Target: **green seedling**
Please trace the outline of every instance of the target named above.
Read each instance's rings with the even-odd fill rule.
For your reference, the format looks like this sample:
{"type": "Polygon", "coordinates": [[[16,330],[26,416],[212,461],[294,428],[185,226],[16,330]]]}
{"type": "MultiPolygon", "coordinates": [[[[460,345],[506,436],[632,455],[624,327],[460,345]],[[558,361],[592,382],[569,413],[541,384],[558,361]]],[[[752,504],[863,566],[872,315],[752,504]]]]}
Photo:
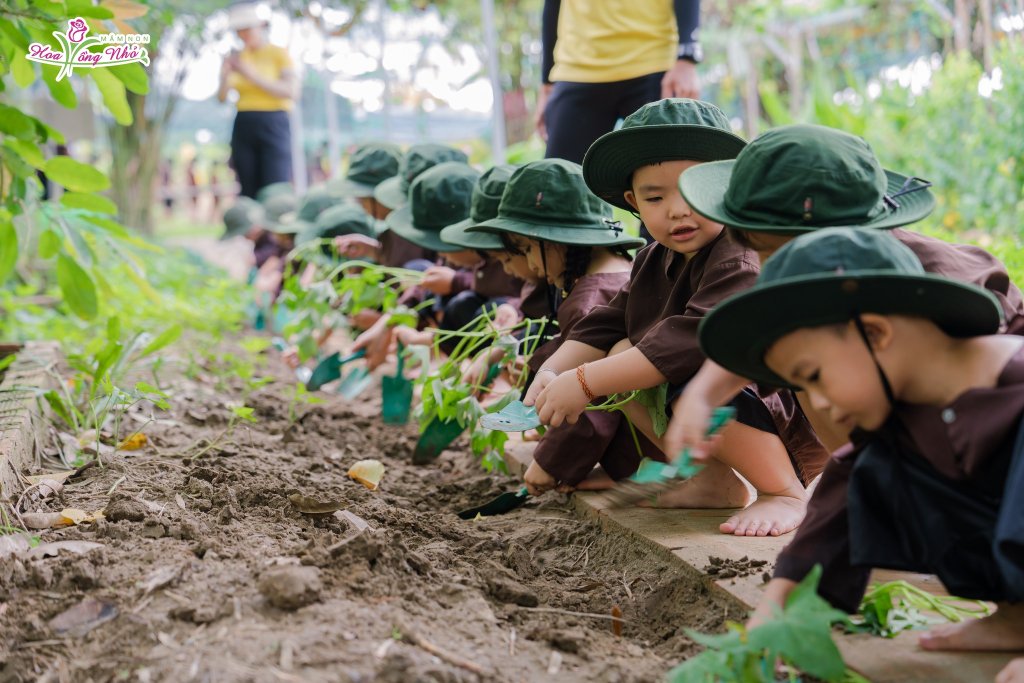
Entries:
{"type": "Polygon", "coordinates": [[[780,663],[787,671],[787,680],[795,682],[801,680],[796,673],[801,672],[824,681],[845,681],[864,680],[847,668],[832,637],[832,625],[848,623],[846,614],[834,608],[816,593],[821,573],[821,566],[817,565],[792,591],[783,609],[777,609],[771,620],[752,629],[729,621],[727,633],[718,635],[704,634],[687,629],[687,636],[706,648],[704,652],[688,660],[671,671],[668,676],[669,683],[773,683],[778,680],[777,671],[780,663]]]}
{"type": "Polygon", "coordinates": [[[949,596],[937,596],[901,580],[880,584],[873,584],[864,596],[857,616],[853,618],[852,623],[855,631],[864,631],[886,638],[892,638],[904,631],[923,628],[945,621],[956,623],[965,619],[982,617],[991,613],[985,602],[949,596]]]}

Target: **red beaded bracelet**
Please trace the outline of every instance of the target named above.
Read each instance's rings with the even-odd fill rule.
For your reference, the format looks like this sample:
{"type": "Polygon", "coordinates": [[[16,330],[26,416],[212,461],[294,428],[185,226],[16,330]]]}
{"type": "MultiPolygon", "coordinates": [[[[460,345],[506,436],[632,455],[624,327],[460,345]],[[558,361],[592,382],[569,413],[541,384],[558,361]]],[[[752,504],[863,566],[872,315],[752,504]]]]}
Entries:
{"type": "Polygon", "coordinates": [[[586,364],[578,365],[576,372],[577,379],[584,393],[589,401],[594,401],[595,396],[587,384],[585,377],[585,373],[584,369],[586,364]]]}

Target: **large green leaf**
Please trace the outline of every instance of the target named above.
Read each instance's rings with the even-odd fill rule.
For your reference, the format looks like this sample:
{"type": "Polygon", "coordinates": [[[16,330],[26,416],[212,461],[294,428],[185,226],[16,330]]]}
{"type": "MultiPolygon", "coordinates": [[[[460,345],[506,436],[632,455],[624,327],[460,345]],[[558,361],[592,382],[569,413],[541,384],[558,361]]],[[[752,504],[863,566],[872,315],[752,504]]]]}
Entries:
{"type": "Polygon", "coordinates": [[[78,265],[74,260],[63,254],[59,254],[57,259],[56,276],[65,301],[74,314],[84,319],[92,319],[98,314],[98,301],[95,284],[87,272],[78,265]]]}
{"type": "Polygon", "coordinates": [[[142,95],[148,94],[149,90],[149,80],[148,75],[143,66],[138,63],[131,63],[129,64],[119,65],[108,68],[108,71],[118,78],[124,85],[126,89],[134,93],[142,95]]]}
{"type": "Polygon", "coordinates": [[[182,335],[182,329],[180,325],[173,325],[166,330],[150,342],[140,353],[140,357],[145,357],[167,346],[177,340],[182,335]]]}
{"type": "Polygon", "coordinates": [[[26,115],[16,108],[4,104],[0,104],[0,133],[25,140],[34,140],[37,136],[36,127],[32,117],[26,115]]]}
{"type": "Polygon", "coordinates": [[[13,271],[17,261],[18,251],[18,241],[16,232],[13,223],[9,220],[0,220],[0,284],[6,281],[13,271]]]}
{"type": "Polygon", "coordinates": [[[40,233],[39,238],[38,253],[40,258],[45,259],[51,258],[59,252],[63,242],[62,234],[52,229],[45,229],[40,233]]]}
{"type": "Polygon", "coordinates": [[[103,196],[91,193],[65,192],[61,198],[61,204],[65,206],[105,214],[116,214],[118,210],[117,205],[109,199],[103,196]]]}
{"type": "Polygon", "coordinates": [[[65,156],[57,156],[48,160],[43,169],[49,179],[69,190],[80,192],[95,192],[105,190],[110,187],[110,181],[104,174],[92,167],[65,156]]]}
{"type": "Polygon", "coordinates": [[[27,59],[27,53],[16,46],[14,50],[14,55],[11,62],[11,72],[15,82],[20,88],[27,88],[35,79],[35,71],[32,62],[27,59]]]}
{"type": "Polygon", "coordinates": [[[74,109],[77,105],[77,97],[71,83],[71,79],[66,77],[59,81],[56,80],[59,71],[59,67],[48,65],[41,65],[44,77],[44,81],[48,88],[52,97],[63,106],[69,109],[74,109]]]}
{"type": "Polygon", "coordinates": [[[98,69],[92,69],[91,75],[103,98],[104,103],[118,124],[125,126],[131,125],[133,118],[132,110],[127,100],[125,86],[107,67],[98,69]]]}
{"type": "Polygon", "coordinates": [[[28,140],[13,138],[4,139],[4,145],[20,156],[24,161],[33,167],[39,169],[43,168],[45,163],[45,159],[42,152],[36,144],[28,140]]]}

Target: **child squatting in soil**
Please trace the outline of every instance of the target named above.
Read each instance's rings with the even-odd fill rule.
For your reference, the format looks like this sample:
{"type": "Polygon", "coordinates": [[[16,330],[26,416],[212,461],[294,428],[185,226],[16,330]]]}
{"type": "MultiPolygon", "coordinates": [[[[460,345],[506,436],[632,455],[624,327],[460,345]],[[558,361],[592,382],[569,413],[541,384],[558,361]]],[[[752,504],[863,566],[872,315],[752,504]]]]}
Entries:
{"type": "MultiPolygon", "coordinates": [[[[611,300],[628,280],[631,261],[626,250],[643,246],[643,240],[629,236],[611,218],[610,208],[587,189],[580,166],[563,160],[551,159],[531,163],[517,170],[507,184],[499,206],[498,217],[467,229],[470,234],[480,232],[500,235],[507,249],[514,254],[524,254],[532,272],[554,286],[560,335],[535,351],[529,362],[530,371],[536,374],[543,361],[554,353],[588,311],[611,300]]],[[[535,462],[558,473],[559,479],[567,485],[575,485],[587,475],[594,463],[582,468],[565,453],[586,452],[618,476],[626,476],[636,469],[642,457],[658,455],[657,449],[640,435],[636,442],[628,424],[618,412],[592,411],[573,425],[564,425],[548,430],[538,443],[533,456],[535,462]]],[[[542,492],[527,479],[527,487],[534,496],[542,492]]],[[[541,373],[530,378],[536,383],[541,373]]]]}
{"type": "MultiPolygon", "coordinates": [[[[954,244],[899,228],[928,216],[936,202],[925,181],[883,169],[869,145],[860,138],[838,130],[817,126],[798,125],[775,128],[752,141],[735,161],[711,163],[684,173],[679,182],[681,192],[696,212],[727,225],[732,239],[756,249],[762,262],[796,236],[839,224],[891,231],[891,235],[914,252],[926,271],[986,288],[997,298],[1008,323],[1004,330],[1013,334],[1024,334],[1024,297],[1012,282],[1004,264],[984,250],[973,246],[954,244]],[[840,184],[833,179],[848,178],[840,184]]],[[[699,459],[707,448],[704,435],[712,408],[726,403],[750,381],[727,371],[708,360],[678,398],[665,440],[671,453],[688,446],[699,459]]],[[[805,395],[797,393],[804,411],[830,452],[847,443],[849,430],[807,404],[805,395]]]]}
{"type": "MultiPolygon", "coordinates": [[[[421,325],[436,324],[442,329],[457,330],[470,323],[486,309],[492,309],[515,298],[521,291],[523,283],[505,273],[501,263],[487,258],[477,251],[446,242],[440,235],[441,229],[469,218],[473,193],[480,175],[468,165],[460,162],[444,162],[422,173],[410,187],[410,203],[390,214],[387,220],[388,230],[417,246],[439,254],[451,267],[439,265],[427,270],[428,279],[422,284],[403,293],[398,303],[420,309],[421,325]],[[443,277],[429,280],[432,272],[443,277]]],[[[385,314],[355,340],[353,350],[367,349],[367,366],[372,370],[385,360],[393,336],[400,333],[399,341],[408,344],[429,344],[431,333],[421,334],[410,328],[396,331],[391,326],[390,315],[385,314]]]]}
{"type": "Polygon", "coordinates": [[[767,621],[814,564],[823,566],[818,592],[838,608],[856,611],[873,567],[936,574],[951,594],[999,603],[993,616],[933,628],[919,638],[925,650],[1005,651],[1024,650],[1024,382],[1024,338],[997,334],[1004,316],[996,297],[984,288],[926,272],[913,252],[888,233],[869,229],[834,228],[797,237],[767,260],[755,287],[721,302],[700,327],[700,341],[710,359],[731,372],[772,386],[795,386],[806,392],[810,404],[850,430],[852,444],[840,449],[829,461],[808,506],[807,518],[777,560],[774,576],[752,618],[753,625],[767,621]]]}
{"type": "MultiPolygon", "coordinates": [[[[702,318],[719,300],[753,285],[759,269],[756,253],[727,239],[723,225],[694,213],[676,189],[680,173],[709,161],[734,159],[746,143],[732,133],[727,116],[712,104],[686,99],[667,99],[644,106],[627,118],[620,129],[595,141],[584,160],[584,173],[591,190],[611,203],[636,211],[656,241],[638,254],[628,284],[606,305],[596,307],[570,331],[562,330],[566,340],[544,364],[523,402],[536,405],[540,420],[553,426],[575,422],[593,398],[668,385],[668,400],[653,408],[664,429],[665,404],[694,376],[704,359],[697,342],[697,327],[702,318]]],[[[729,508],[746,506],[750,495],[738,472],[758,490],[758,500],[723,524],[721,531],[738,535],[779,535],[793,530],[802,519],[808,495],[805,487],[821,468],[828,456],[793,402],[782,395],[759,396],[749,389],[734,399],[738,421],[724,428],[715,461],[684,485],[661,496],[654,504],[665,507],[729,508]]],[[[667,454],[650,412],[636,400],[626,405],[626,414],[640,432],[667,454]]],[[[527,484],[540,491],[569,483],[536,457],[526,475],[527,484]]],[[[587,473],[597,462],[585,449],[566,449],[558,457],[587,473]]],[[[606,472],[615,480],[633,471],[606,472]]]]}

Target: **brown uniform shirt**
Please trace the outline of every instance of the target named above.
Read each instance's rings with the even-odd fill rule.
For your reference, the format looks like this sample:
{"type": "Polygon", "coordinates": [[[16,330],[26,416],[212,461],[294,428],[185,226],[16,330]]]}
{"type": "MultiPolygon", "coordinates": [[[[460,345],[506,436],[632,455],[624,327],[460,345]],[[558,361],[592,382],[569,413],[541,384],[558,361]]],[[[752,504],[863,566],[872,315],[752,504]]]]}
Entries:
{"type": "MultiPolygon", "coordinates": [[[[535,449],[534,458],[539,465],[560,483],[574,485],[581,481],[599,462],[613,479],[632,475],[643,456],[656,457],[660,454],[655,447],[638,434],[644,453],[638,454],[627,424],[620,412],[586,411],[575,425],[565,424],[556,428],[549,428],[535,449]]],[[[561,333],[536,351],[528,364],[535,371],[551,356],[585,316],[595,307],[608,303],[629,283],[630,272],[587,275],[579,279],[568,296],[559,307],[557,315],[561,333]]]]}
{"type": "Polygon", "coordinates": [[[1024,298],[1019,288],[1012,282],[1004,264],[985,250],[975,246],[955,244],[903,229],[894,229],[892,235],[916,254],[926,272],[945,276],[951,279],[984,287],[996,296],[1004,312],[1007,324],[1004,332],[1024,336],[1024,298]]]}
{"type": "MultiPolygon", "coordinates": [[[[891,430],[894,423],[901,426],[900,434],[893,434],[902,450],[927,462],[943,477],[953,482],[976,482],[999,457],[1009,459],[1024,410],[1024,352],[1023,348],[1004,367],[995,387],[968,390],[945,407],[898,404],[894,407],[894,418],[883,428],[891,430]]],[[[856,609],[865,590],[871,568],[851,565],[848,512],[848,489],[853,468],[860,451],[857,446],[847,445],[838,450],[829,461],[809,503],[806,517],[791,542],[779,555],[774,573],[776,577],[800,581],[816,563],[824,566],[818,592],[840,607],[852,611],[856,609]]]]}
{"type": "Polygon", "coordinates": [[[392,230],[388,230],[379,236],[381,247],[380,261],[382,265],[389,267],[402,267],[411,260],[418,259],[425,259],[433,262],[437,256],[431,251],[423,248],[399,236],[392,230]]]}
{"type": "MultiPolygon", "coordinates": [[[[638,253],[628,285],[606,306],[598,306],[574,328],[569,338],[606,351],[625,337],[675,386],[689,381],[704,362],[705,356],[699,347],[697,329],[705,314],[720,301],[753,285],[760,271],[758,254],[729,240],[725,230],[686,261],[686,257],[655,242],[638,253]]],[[[767,391],[758,396],[767,409],[801,479],[806,485],[821,471],[828,455],[791,393],[767,391]]]]}

